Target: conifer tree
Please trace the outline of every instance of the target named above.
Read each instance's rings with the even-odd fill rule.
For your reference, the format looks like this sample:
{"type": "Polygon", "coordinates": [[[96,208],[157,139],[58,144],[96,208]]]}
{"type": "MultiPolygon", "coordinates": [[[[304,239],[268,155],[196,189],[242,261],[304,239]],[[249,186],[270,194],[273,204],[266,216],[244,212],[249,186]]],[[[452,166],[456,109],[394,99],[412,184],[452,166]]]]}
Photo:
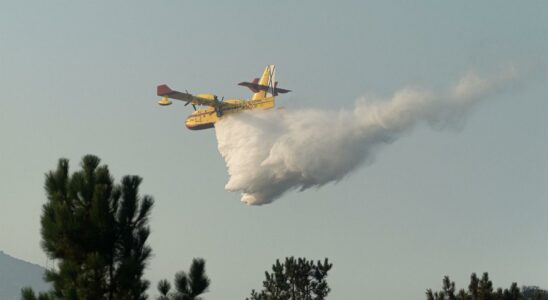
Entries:
{"type": "Polygon", "coordinates": [[[509,289],[505,289],[499,288],[495,291],[487,273],[483,274],[480,280],[474,272],[470,278],[470,282],[468,286],[468,291],[462,289],[455,295],[455,283],[451,281],[448,276],[444,277],[443,282],[442,291],[434,292],[429,288],[426,292],[426,296],[427,300],[521,300],[530,299],[524,297],[516,283],[512,283],[509,289]]]}
{"type": "MultiPolygon", "coordinates": [[[[53,299],[148,299],[145,293],[150,283],[142,278],[143,272],[152,250],[146,243],[150,230],[148,224],[149,215],[153,206],[153,199],[149,196],[140,196],[138,192],[142,179],[137,176],[125,176],[120,184],[115,184],[107,166],[100,166],[100,158],[89,154],[81,160],[81,170],[69,175],[69,161],[61,158],[56,169],[46,174],[45,186],[47,201],[43,207],[41,222],[42,247],[49,258],[57,261],[57,267],[46,272],[45,280],[52,283],[53,288],[48,295],[53,299]]],[[[22,299],[33,299],[34,291],[25,288],[22,292],[22,299]]]]}
{"type": "Polygon", "coordinates": [[[156,300],[198,300],[202,299],[200,295],[206,292],[210,284],[210,280],[205,273],[205,260],[198,258],[193,259],[193,260],[188,273],[183,271],[179,272],[175,275],[175,281],[174,281],[176,290],[174,293],[170,293],[171,285],[166,279],[160,281],[157,288],[161,295],[156,300]]]}
{"type": "Polygon", "coordinates": [[[326,280],[328,271],[332,268],[332,264],[329,263],[327,257],[322,264],[320,260],[316,264],[311,260],[309,261],[304,258],[300,258],[288,257],[283,264],[278,259],[272,267],[272,273],[265,272],[266,279],[263,282],[263,289],[259,292],[252,290],[251,295],[247,300],[325,300],[330,291],[326,280]]]}
{"type": "Polygon", "coordinates": [[[163,279],[158,283],[157,288],[160,293],[160,296],[156,299],[159,300],[168,300],[170,299],[169,294],[169,292],[171,288],[171,284],[167,280],[163,279]]]}

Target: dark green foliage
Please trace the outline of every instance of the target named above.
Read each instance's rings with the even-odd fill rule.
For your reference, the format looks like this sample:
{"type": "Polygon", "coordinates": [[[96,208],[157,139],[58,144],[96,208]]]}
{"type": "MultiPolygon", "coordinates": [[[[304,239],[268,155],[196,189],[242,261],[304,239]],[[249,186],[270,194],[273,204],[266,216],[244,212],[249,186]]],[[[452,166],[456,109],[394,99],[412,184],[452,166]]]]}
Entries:
{"type": "Polygon", "coordinates": [[[21,291],[21,299],[24,300],[35,300],[37,299],[35,294],[33,290],[30,288],[23,288],[21,291]]]}
{"type": "Polygon", "coordinates": [[[156,299],[159,300],[169,300],[169,292],[171,288],[171,284],[166,280],[164,279],[159,282],[157,288],[160,293],[160,296],[156,299]]]}
{"type": "Polygon", "coordinates": [[[433,292],[429,288],[426,292],[426,298],[429,300],[531,300],[535,298],[527,297],[521,292],[516,283],[512,283],[509,289],[498,288],[495,292],[492,282],[489,280],[488,273],[484,273],[481,279],[479,279],[474,272],[471,276],[467,292],[463,288],[457,293],[455,295],[455,283],[450,281],[448,276],[444,277],[443,282],[442,291],[438,292],[433,292]]]}
{"type": "Polygon", "coordinates": [[[55,298],[54,297],[46,293],[40,293],[37,297],[32,289],[32,288],[27,287],[22,289],[21,290],[21,299],[24,300],[52,300],[55,298]]]}
{"type": "MultiPolygon", "coordinates": [[[[154,200],[149,196],[139,196],[138,189],[142,179],[137,176],[125,176],[120,184],[115,184],[106,165],[100,166],[100,158],[88,154],[81,161],[82,170],[69,175],[69,164],[67,159],[60,159],[56,170],[46,174],[45,186],[47,201],[44,205],[41,220],[42,246],[49,258],[57,261],[57,268],[47,271],[44,279],[53,284],[52,296],[56,299],[147,299],[145,292],[149,285],[148,281],[141,279],[146,264],[151,254],[151,250],[146,241],[150,233],[148,219],[154,200]]],[[[33,296],[27,291],[22,291],[22,298],[33,296]]]]}
{"type": "Polygon", "coordinates": [[[531,300],[548,300],[548,291],[542,289],[537,286],[524,286],[523,288],[522,286],[522,291],[524,298],[524,299],[531,300]]]}
{"type": "Polygon", "coordinates": [[[182,271],[177,273],[175,276],[175,284],[176,292],[169,294],[171,286],[167,280],[161,280],[158,284],[158,290],[161,294],[156,300],[167,300],[171,299],[176,300],[197,300],[202,299],[198,296],[206,292],[210,284],[210,280],[205,273],[205,260],[198,258],[193,260],[188,274],[182,271]]]}
{"type": "Polygon", "coordinates": [[[263,290],[259,292],[252,290],[251,295],[247,300],[322,300],[326,298],[330,291],[329,287],[326,280],[328,271],[332,268],[332,264],[329,263],[327,257],[322,264],[320,260],[316,264],[311,260],[309,261],[304,258],[300,258],[288,257],[283,264],[278,259],[272,267],[272,273],[265,272],[266,279],[263,282],[263,290]]]}

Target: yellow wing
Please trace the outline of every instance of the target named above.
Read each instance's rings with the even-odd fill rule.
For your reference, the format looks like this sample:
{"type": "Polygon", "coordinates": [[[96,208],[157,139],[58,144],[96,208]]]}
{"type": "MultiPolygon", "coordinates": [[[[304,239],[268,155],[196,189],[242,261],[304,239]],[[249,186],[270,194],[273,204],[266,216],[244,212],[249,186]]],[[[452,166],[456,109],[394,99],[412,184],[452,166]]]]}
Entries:
{"type": "Polygon", "coordinates": [[[203,94],[195,96],[191,94],[184,92],[175,91],[170,88],[166,85],[159,85],[157,88],[157,95],[162,97],[162,100],[158,103],[162,105],[168,105],[172,103],[169,100],[169,98],[183,101],[188,104],[209,106],[214,107],[218,106],[221,102],[217,98],[216,96],[209,94],[203,94]]]}

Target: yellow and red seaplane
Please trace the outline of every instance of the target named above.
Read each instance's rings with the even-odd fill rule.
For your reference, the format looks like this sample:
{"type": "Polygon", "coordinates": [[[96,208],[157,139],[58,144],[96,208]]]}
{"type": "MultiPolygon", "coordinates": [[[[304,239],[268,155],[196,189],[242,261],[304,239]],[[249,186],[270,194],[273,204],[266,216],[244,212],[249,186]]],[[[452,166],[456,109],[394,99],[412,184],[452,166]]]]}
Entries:
{"type": "Polygon", "coordinates": [[[253,93],[252,97],[248,100],[236,99],[230,99],[224,100],[224,97],[220,99],[215,94],[203,94],[193,95],[187,92],[181,92],[173,90],[164,84],[157,87],[157,95],[163,98],[157,103],[163,106],[172,104],[171,99],[180,100],[186,102],[185,106],[191,104],[195,111],[186,119],[185,123],[187,128],[193,130],[212,128],[219,119],[226,115],[241,112],[245,110],[262,109],[269,109],[275,107],[275,98],[278,94],[290,92],[290,90],[278,88],[275,79],[275,65],[268,65],[260,78],[256,78],[250,82],[241,82],[237,85],[248,87],[253,93]],[[197,110],[196,106],[208,106],[197,110]]]}

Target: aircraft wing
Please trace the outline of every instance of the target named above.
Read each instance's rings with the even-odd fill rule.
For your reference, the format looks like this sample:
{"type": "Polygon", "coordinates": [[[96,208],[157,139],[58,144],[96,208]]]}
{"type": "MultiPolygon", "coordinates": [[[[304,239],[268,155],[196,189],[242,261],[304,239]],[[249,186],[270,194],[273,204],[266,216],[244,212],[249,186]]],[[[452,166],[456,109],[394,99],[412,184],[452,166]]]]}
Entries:
{"type": "Polygon", "coordinates": [[[191,94],[172,90],[166,84],[157,86],[157,95],[163,97],[167,97],[173,99],[179,100],[196,105],[202,105],[215,107],[217,104],[214,99],[208,99],[200,97],[195,96],[191,94]]]}

